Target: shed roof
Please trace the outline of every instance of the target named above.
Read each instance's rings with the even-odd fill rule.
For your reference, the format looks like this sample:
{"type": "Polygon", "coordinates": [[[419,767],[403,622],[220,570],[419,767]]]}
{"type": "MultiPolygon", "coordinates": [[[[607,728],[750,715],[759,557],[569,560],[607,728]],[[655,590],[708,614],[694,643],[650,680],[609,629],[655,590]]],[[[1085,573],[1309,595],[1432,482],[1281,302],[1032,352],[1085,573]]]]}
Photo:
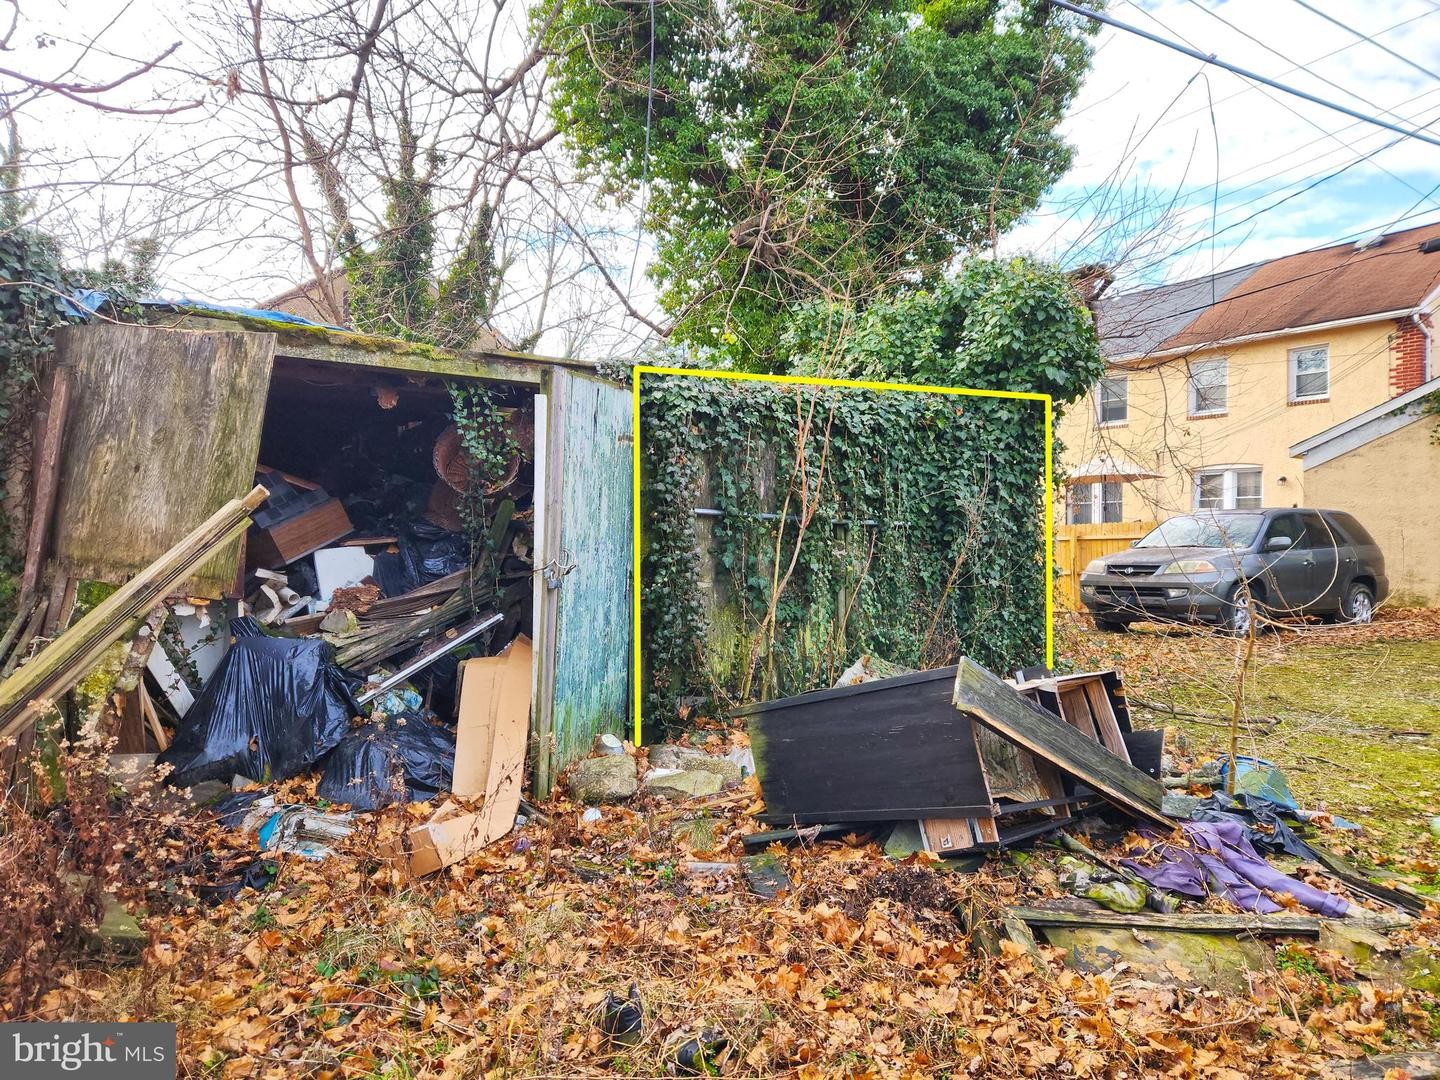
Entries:
{"type": "Polygon", "coordinates": [[[1398,429],[1419,421],[1426,415],[1422,407],[1424,399],[1433,394],[1440,393],[1440,376],[1426,382],[1406,393],[1386,401],[1290,446],[1289,455],[1303,458],[1305,468],[1312,468],[1398,429]]]}

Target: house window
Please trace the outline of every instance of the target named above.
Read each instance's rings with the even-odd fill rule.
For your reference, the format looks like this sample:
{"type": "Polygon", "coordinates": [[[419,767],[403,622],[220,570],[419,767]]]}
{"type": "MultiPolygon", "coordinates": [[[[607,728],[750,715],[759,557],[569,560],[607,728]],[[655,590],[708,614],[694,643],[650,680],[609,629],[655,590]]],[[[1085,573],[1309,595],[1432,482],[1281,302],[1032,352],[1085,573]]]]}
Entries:
{"type": "Polygon", "coordinates": [[[1097,418],[1100,425],[1122,424],[1128,422],[1128,376],[1118,375],[1102,378],[1098,387],[1097,400],[1097,418]]]}
{"type": "Polygon", "coordinates": [[[1328,345],[1289,350],[1290,401],[1299,401],[1321,399],[1328,396],[1329,366],[1328,345]]]}
{"type": "Polygon", "coordinates": [[[1069,488],[1068,507],[1068,520],[1070,524],[1077,525],[1119,522],[1123,519],[1123,486],[1121,482],[1072,483],[1069,488]]]}
{"type": "Polygon", "coordinates": [[[1211,509],[1253,509],[1263,506],[1262,469],[1254,467],[1234,467],[1199,471],[1194,474],[1195,506],[1196,510],[1211,509]]]}
{"type": "Polygon", "coordinates": [[[1189,389],[1189,412],[1192,417],[1223,413],[1227,410],[1228,361],[1224,358],[1193,362],[1190,366],[1189,389]]]}

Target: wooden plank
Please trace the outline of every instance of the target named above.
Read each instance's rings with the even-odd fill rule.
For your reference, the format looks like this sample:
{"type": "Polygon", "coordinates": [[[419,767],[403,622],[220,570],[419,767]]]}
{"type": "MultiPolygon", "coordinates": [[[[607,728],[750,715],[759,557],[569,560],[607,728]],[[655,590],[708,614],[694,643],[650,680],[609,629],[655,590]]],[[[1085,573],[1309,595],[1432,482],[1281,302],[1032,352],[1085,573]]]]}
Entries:
{"type": "Polygon", "coordinates": [[[1020,906],[1007,909],[1027,924],[1034,926],[1077,927],[1102,927],[1141,930],[1164,930],[1199,933],[1251,933],[1318,937],[1323,920],[1311,916],[1280,914],[1254,914],[1232,915],[1201,913],[1161,913],[1121,914],[1102,909],[1084,912],[1020,906]]]}
{"type": "Polygon", "coordinates": [[[778,823],[901,820],[989,816],[992,806],[969,718],[950,707],[950,686],[956,669],[945,668],[806,694],[738,709],[733,715],[746,720],[766,809],[760,820],[778,823]]]}
{"type": "Polygon", "coordinates": [[[44,416],[32,462],[32,505],[20,592],[22,608],[37,591],[47,551],[50,527],[54,514],[60,472],[63,435],[69,412],[72,378],[70,371],[61,365],[51,364],[45,396],[44,416]]]}
{"type": "Polygon", "coordinates": [[[984,724],[1077,778],[1116,805],[1169,831],[1174,824],[1159,811],[1164,790],[1160,783],[1120,759],[1055,716],[1038,707],[974,661],[964,658],[957,667],[953,701],[956,708],[977,718],[984,724]]]}
{"type": "MultiPolygon", "coordinates": [[[[132,324],[91,324],[60,329],[56,335],[56,355],[74,379],[61,466],[55,520],[55,555],[77,576],[120,583],[157,560],[194,526],[253,483],[274,347],[273,334],[181,332],[132,324]]],[[[239,540],[229,540],[192,571],[189,581],[177,583],[176,590],[199,596],[222,597],[233,589],[240,557],[239,540]]]]}
{"type": "Polygon", "coordinates": [[[1069,688],[1058,693],[1058,703],[1061,717],[1083,735],[1095,741],[1100,741],[1100,732],[1090,708],[1089,700],[1081,688],[1069,688]]]}
{"type": "Polygon", "coordinates": [[[147,614],[217,548],[241,534],[249,523],[249,512],[267,496],[265,488],[257,486],[242,498],[227,503],[157,560],[108,596],[12,676],[0,683],[0,740],[26,728],[38,715],[42,704],[71,688],[115,641],[136,630],[147,614]]]}
{"type": "Polygon", "coordinates": [[[141,709],[148,727],[155,741],[160,752],[164,752],[169,747],[168,738],[162,726],[156,709],[142,677],[137,687],[141,709]]]}
{"type": "Polygon", "coordinates": [[[1109,697],[1103,684],[1098,678],[1091,678],[1081,685],[1102,743],[1114,754],[1126,761],[1130,761],[1123,737],[1110,703],[1109,697]]]}

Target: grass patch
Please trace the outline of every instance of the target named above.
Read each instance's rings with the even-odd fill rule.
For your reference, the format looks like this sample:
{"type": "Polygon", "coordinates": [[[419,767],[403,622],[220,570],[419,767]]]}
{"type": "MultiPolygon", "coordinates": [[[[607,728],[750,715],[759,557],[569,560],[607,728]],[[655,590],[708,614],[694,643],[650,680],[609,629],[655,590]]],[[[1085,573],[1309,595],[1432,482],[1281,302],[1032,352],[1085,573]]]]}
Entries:
{"type": "MultiPolygon", "coordinates": [[[[1410,860],[1440,847],[1429,833],[1428,822],[1440,806],[1440,639],[1386,641],[1384,621],[1369,629],[1372,640],[1355,641],[1353,630],[1333,643],[1324,636],[1267,635],[1257,644],[1254,666],[1247,680],[1240,752],[1274,761],[1283,768],[1299,801],[1308,808],[1323,809],[1363,825],[1370,846],[1396,859],[1410,860]]],[[[1168,726],[1184,734],[1196,762],[1224,754],[1233,699],[1237,642],[1200,631],[1149,627],[1124,635],[1097,633],[1070,619],[1060,629],[1062,653],[1080,667],[1115,666],[1124,675],[1139,726],[1168,726]]],[[[1418,887],[1435,888],[1440,882],[1422,871],[1418,887]]]]}

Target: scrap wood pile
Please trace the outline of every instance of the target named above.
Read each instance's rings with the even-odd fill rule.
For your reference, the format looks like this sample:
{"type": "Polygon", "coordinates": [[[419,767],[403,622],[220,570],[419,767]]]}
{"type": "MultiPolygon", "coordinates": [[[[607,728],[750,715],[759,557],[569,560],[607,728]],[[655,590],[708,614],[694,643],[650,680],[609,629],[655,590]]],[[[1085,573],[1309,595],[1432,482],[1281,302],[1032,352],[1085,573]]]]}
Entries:
{"type": "MultiPolygon", "coordinates": [[[[454,820],[462,843],[500,800],[433,793],[426,801],[340,815],[313,775],[248,786],[223,802],[172,818],[150,843],[124,843],[115,895],[134,919],[135,968],[58,964],[42,981],[26,1015],[39,1019],[130,1016],[178,1023],[185,1069],[225,1076],[1351,1076],[1349,1062],[1408,1053],[1435,1037],[1437,913],[1403,885],[1357,871],[1329,852],[1336,823],[1287,805],[1281,778],[1258,762],[1240,776],[1230,804],[1202,785],[1219,774],[1189,769],[1191,802],[1165,807],[1153,827],[1099,797],[1081,792],[1065,830],[1006,841],[1007,850],[940,858],[883,819],[775,830],[764,731],[750,748],[759,775],[745,775],[747,736],[737,729],[702,746],[635,748],[602,737],[567,785],[578,794],[534,807],[520,803],[518,786],[501,807],[509,833],[438,871],[454,820]],[[1264,858],[1348,909],[1344,918],[1298,910],[1281,882],[1186,893],[1186,880],[1152,884],[1170,849],[1205,869],[1228,858],[1171,826],[1165,808],[1205,825],[1206,811],[1244,824],[1233,846],[1307,844],[1314,855],[1264,858]],[[1077,808],[1114,806],[1115,820],[1077,808]],[[604,774],[629,784],[590,787],[604,774]]],[[[994,715],[1019,692],[986,675],[973,690],[994,715]]],[[[122,817],[149,821],[145,778],[122,817]]],[[[1063,697],[1078,688],[1064,680],[1029,680],[1063,697]]],[[[1008,715],[1008,728],[1055,749],[1008,715]]]]}

